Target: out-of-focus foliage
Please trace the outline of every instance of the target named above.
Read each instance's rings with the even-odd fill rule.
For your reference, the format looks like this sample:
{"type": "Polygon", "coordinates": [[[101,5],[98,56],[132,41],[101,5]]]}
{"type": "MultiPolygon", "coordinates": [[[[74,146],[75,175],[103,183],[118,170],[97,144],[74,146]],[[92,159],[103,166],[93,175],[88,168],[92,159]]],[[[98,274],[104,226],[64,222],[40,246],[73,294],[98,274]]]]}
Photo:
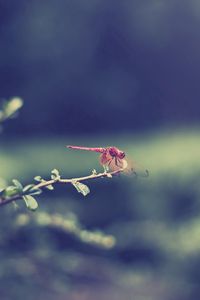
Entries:
{"type": "MultiPolygon", "coordinates": [[[[145,136],[139,139],[135,136],[109,136],[110,143],[122,147],[132,157],[150,170],[150,178],[140,178],[122,176],[110,179],[103,179],[90,182],[91,193],[86,198],[75,192],[72,186],[59,186],[54,192],[46,191],[46,197],[40,198],[40,209],[36,212],[27,215],[21,205],[16,211],[9,207],[1,208],[0,253],[2,259],[0,289],[6,300],[10,298],[19,299],[24,295],[31,300],[37,296],[41,300],[48,296],[52,300],[66,298],[72,300],[95,299],[101,300],[110,299],[131,299],[132,295],[157,300],[181,299],[190,300],[199,295],[199,281],[200,249],[199,235],[200,221],[200,193],[199,182],[200,178],[199,151],[199,130],[181,130],[164,132],[145,136]],[[12,290],[5,289],[7,281],[12,285],[12,290]],[[19,283],[23,283],[23,289],[19,283]]],[[[98,170],[97,154],[84,152],[80,154],[69,152],[62,146],[70,139],[66,137],[65,142],[61,139],[38,140],[38,144],[19,141],[10,152],[5,144],[0,151],[2,170],[6,175],[6,179],[10,179],[16,172],[20,181],[28,181],[38,171],[44,177],[56,166],[62,175],[84,174],[93,167],[98,170]],[[9,167],[9,162],[16,166],[12,171],[9,167]]],[[[106,136],[98,140],[82,137],[88,144],[108,143],[106,136]]]]}
{"type": "Polygon", "coordinates": [[[97,230],[93,232],[82,228],[78,221],[76,216],[72,213],[65,216],[61,214],[55,213],[51,214],[44,212],[39,212],[36,214],[31,216],[26,214],[19,214],[16,219],[16,226],[26,226],[32,222],[34,226],[50,228],[54,228],[72,235],[73,237],[77,238],[77,241],[90,244],[95,246],[95,245],[106,249],[110,249],[115,246],[115,239],[113,236],[104,234],[103,232],[97,230]]]}
{"type": "Polygon", "coordinates": [[[22,99],[18,97],[14,97],[16,98],[11,98],[10,100],[4,101],[6,100],[2,101],[1,100],[0,117],[0,123],[1,123],[8,119],[15,117],[19,109],[22,107],[23,103],[22,99]]]}

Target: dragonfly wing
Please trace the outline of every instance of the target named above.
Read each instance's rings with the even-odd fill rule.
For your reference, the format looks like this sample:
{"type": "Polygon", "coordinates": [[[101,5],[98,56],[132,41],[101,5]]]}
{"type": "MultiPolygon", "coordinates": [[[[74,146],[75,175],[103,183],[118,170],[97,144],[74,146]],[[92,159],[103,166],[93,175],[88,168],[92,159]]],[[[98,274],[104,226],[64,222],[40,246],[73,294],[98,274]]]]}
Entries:
{"type": "Polygon", "coordinates": [[[112,171],[121,171],[123,169],[125,170],[127,168],[127,164],[128,165],[126,160],[124,159],[120,159],[115,157],[113,158],[109,161],[108,166],[111,172],[112,171]]]}
{"type": "Polygon", "coordinates": [[[107,165],[112,158],[107,152],[105,152],[101,154],[100,157],[100,164],[103,165],[107,165]]]}
{"type": "Polygon", "coordinates": [[[147,169],[146,169],[142,166],[134,161],[132,161],[128,160],[128,165],[126,169],[125,168],[125,173],[129,174],[133,174],[137,176],[146,177],[150,176],[149,175],[149,173],[147,169]]]}
{"type": "Polygon", "coordinates": [[[110,154],[105,152],[106,153],[101,154],[100,157],[100,163],[103,165],[108,167],[111,172],[120,170],[119,171],[123,170],[123,172],[127,175],[134,175],[143,177],[147,177],[149,174],[148,170],[147,170],[143,167],[137,163],[133,161],[127,160],[127,158],[122,159],[115,157],[110,156],[110,154]]]}
{"type": "Polygon", "coordinates": [[[116,158],[111,156],[108,152],[105,152],[101,154],[100,157],[100,164],[104,166],[109,167],[107,168],[111,171],[115,171],[121,169],[121,168],[120,164],[118,167],[116,164],[116,158]]]}

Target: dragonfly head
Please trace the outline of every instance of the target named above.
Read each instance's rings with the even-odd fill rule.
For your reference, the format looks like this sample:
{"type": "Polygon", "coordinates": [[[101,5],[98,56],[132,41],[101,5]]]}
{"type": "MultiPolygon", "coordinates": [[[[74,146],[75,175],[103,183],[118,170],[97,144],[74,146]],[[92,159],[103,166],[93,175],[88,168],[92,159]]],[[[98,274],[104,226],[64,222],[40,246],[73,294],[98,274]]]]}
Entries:
{"type": "Polygon", "coordinates": [[[121,160],[122,159],[125,157],[125,152],[121,151],[119,151],[118,156],[121,160]]]}
{"type": "Polygon", "coordinates": [[[122,151],[115,147],[110,147],[109,150],[109,154],[113,157],[117,157],[121,159],[123,159],[125,156],[125,152],[122,151]]]}

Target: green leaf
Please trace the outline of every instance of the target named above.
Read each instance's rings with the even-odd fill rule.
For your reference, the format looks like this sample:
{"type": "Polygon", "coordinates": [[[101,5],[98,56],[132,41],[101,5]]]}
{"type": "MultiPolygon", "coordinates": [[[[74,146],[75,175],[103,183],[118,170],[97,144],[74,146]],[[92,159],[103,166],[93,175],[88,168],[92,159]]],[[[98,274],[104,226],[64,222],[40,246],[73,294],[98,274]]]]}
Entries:
{"type": "Polygon", "coordinates": [[[26,186],[25,186],[23,190],[24,195],[25,194],[32,195],[38,195],[42,193],[42,190],[39,188],[35,187],[35,186],[34,184],[30,184],[26,186]]]}
{"type": "Polygon", "coordinates": [[[20,192],[24,191],[23,190],[23,186],[22,185],[18,180],[14,179],[12,181],[13,183],[20,192]]]}
{"type": "Polygon", "coordinates": [[[23,192],[27,192],[32,189],[35,185],[33,184],[28,184],[30,185],[26,185],[23,189],[23,192]]]}
{"type": "Polygon", "coordinates": [[[52,186],[51,184],[44,187],[49,190],[54,190],[53,184],[52,186]]]}
{"type": "Polygon", "coordinates": [[[15,186],[8,186],[5,190],[4,188],[3,195],[5,197],[9,197],[19,194],[19,191],[17,187],[15,186]]]}
{"type": "Polygon", "coordinates": [[[34,180],[39,182],[43,181],[42,177],[40,176],[36,176],[35,175],[34,180]]]}
{"type": "Polygon", "coordinates": [[[90,190],[88,186],[84,184],[77,181],[73,181],[72,184],[76,189],[77,191],[85,196],[90,193],[90,190]]]}
{"type": "Polygon", "coordinates": [[[38,188],[33,188],[28,191],[28,195],[38,195],[42,193],[42,190],[38,188]]]}
{"type": "Polygon", "coordinates": [[[26,195],[24,196],[23,197],[23,198],[26,204],[27,208],[33,211],[34,211],[38,208],[38,204],[35,198],[30,195],[26,195]]]}
{"type": "Polygon", "coordinates": [[[51,179],[55,180],[59,180],[60,179],[60,175],[58,170],[57,169],[53,169],[51,172],[51,179]]]}
{"type": "MultiPolygon", "coordinates": [[[[55,170],[52,170],[53,175],[52,173],[51,177],[54,181],[55,180],[57,179],[57,181],[59,177],[60,180],[60,176],[58,177],[57,176],[59,175],[58,170],[54,169],[55,170]]],[[[34,179],[39,182],[46,182],[46,180],[45,180],[40,176],[35,176],[34,179]]],[[[44,188],[50,190],[54,190],[54,189],[53,185],[47,185],[49,186],[44,186],[44,188]]]]}

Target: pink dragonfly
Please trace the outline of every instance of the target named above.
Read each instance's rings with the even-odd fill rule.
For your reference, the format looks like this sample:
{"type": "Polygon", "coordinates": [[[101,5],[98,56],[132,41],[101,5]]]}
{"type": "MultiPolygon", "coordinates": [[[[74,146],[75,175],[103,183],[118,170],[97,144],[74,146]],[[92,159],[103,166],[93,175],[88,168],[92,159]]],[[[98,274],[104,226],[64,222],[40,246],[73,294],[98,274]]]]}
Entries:
{"type": "Polygon", "coordinates": [[[79,150],[93,151],[94,152],[100,153],[100,163],[104,168],[105,171],[122,171],[129,174],[133,174],[142,176],[147,177],[149,173],[148,174],[148,170],[146,170],[141,167],[140,167],[135,163],[130,163],[128,159],[127,161],[126,155],[124,151],[122,151],[116,147],[112,146],[103,148],[104,147],[89,147],[75,146],[69,145],[65,147],[69,148],[79,150]]]}

